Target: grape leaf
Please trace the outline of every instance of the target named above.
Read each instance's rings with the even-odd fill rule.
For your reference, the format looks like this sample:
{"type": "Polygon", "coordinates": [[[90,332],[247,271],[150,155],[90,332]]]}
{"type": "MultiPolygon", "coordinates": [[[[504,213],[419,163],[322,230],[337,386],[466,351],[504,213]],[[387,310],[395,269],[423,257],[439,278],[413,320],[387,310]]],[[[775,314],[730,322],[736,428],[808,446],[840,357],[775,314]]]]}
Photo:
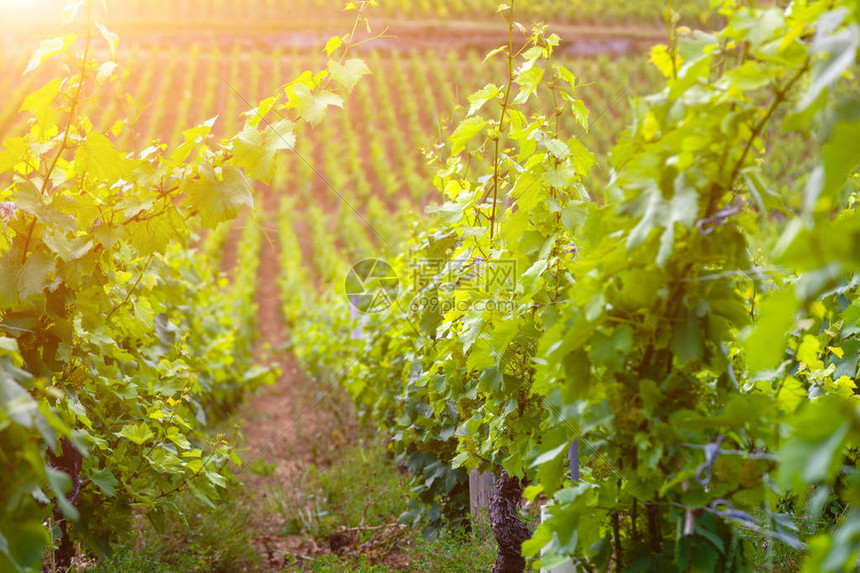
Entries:
{"type": "Polygon", "coordinates": [[[347,59],[343,64],[333,60],[330,61],[328,67],[331,77],[337,82],[346,88],[348,94],[350,93],[363,76],[370,74],[371,71],[363,60],[356,58],[347,59]]]}
{"type": "Polygon", "coordinates": [[[211,166],[205,166],[200,169],[200,178],[186,186],[190,204],[198,211],[204,225],[208,228],[213,228],[223,221],[234,218],[244,207],[253,208],[253,200],[250,184],[240,170],[234,167],[224,167],[221,177],[217,177],[211,166]]]}

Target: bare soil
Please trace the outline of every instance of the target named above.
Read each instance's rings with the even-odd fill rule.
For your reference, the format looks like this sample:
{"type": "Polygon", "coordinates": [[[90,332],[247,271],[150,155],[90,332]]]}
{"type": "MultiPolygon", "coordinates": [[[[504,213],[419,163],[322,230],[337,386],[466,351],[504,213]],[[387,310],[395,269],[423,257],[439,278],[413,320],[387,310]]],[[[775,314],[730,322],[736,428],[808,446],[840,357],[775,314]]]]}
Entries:
{"type": "MultiPolygon", "coordinates": [[[[347,532],[335,535],[329,540],[320,541],[294,530],[289,522],[295,514],[308,509],[311,503],[300,494],[307,493],[306,479],[312,469],[325,469],[337,461],[341,452],[354,443],[361,434],[349,403],[337,387],[323,393],[330,380],[316,380],[302,372],[295,358],[288,350],[289,332],[281,311],[279,289],[277,284],[279,252],[276,236],[264,235],[258,277],[257,294],[259,339],[256,344],[261,358],[273,360],[281,371],[275,385],[263,388],[239,409],[238,418],[243,419],[244,461],[247,467],[260,458],[269,466],[268,476],[249,471],[242,476],[244,500],[252,509],[252,520],[246,525],[253,543],[263,560],[261,571],[303,571],[305,563],[326,553],[348,550],[358,539],[347,532]]],[[[259,196],[264,203],[263,229],[274,227],[277,197],[270,191],[259,196]]],[[[395,564],[405,559],[396,549],[384,557],[386,563],[395,564]]]]}

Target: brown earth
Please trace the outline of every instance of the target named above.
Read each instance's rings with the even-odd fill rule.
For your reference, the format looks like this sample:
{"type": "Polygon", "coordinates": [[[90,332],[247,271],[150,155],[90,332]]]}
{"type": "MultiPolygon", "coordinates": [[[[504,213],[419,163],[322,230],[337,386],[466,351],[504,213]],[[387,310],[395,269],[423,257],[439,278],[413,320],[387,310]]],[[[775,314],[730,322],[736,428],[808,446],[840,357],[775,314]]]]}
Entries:
{"type": "MultiPolygon", "coordinates": [[[[346,530],[333,534],[329,540],[315,540],[291,524],[296,515],[311,515],[318,503],[308,497],[306,479],[312,468],[324,469],[336,463],[341,453],[368,433],[360,430],[350,403],[337,386],[325,391],[331,380],[312,378],[304,373],[289,349],[289,329],[282,315],[277,280],[279,269],[279,249],[276,235],[267,230],[275,227],[277,197],[270,191],[258,195],[263,204],[263,240],[258,271],[257,302],[258,352],[263,360],[271,360],[281,371],[274,385],[262,388],[241,407],[236,417],[243,420],[245,474],[240,477],[244,486],[242,496],[253,517],[247,525],[247,532],[264,563],[260,571],[303,571],[303,564],[326,553],[358,550],[356,531],[346,530]],[[266,465],[266,472],[246,470],[259,459],[266,465]]],[[[384,555],[379,556],[382,562],[396,567],[405,563],[405,558],[396,544],[384,555]]],[[[404,531],[394,525],[378,530],[378,535],[390,537],[404,531]]]]}
{"type": "MultiPolygon", "coordinates": [[[[242,477],[249,503],[263,505],[277,490],[288,491],[292,484],[302,479],[307,470],[315,461],[317,444],[313,437],[332,431],[334,422],[333,417],[320,402],[311,407],[314,382],[302,373],[294,357],[282,347],[287,340],[287,328],[280,309],[280,298],[277,284],[279,251],[276,238],[264,235],[258,271],[257,304],[257,325],[260,335],[258,346],[261,356],[271,356],[281,373],[273,386],[264,388],[247,402],[239,412],[239,417],[244,419],[245,463],[251,465],[258,456],[262,461],[273,466],[274,472],[269,477],[249,472],[242,477]]],[[[281,570],[287,555],[300,555],[309,559],[321,550],[314,541],[299,535],[285,536],[278,533],[285,529],[284,516],[264,511],[256,511],[254,522],[247,525],[257,534],[254,543],[267,565],[267,570],[281,570]]],[[[276,202],[271,194],[260,196],[266,206],[276,202]]],[[[264,216],[264,225],[269,222],[264,216]]]]}

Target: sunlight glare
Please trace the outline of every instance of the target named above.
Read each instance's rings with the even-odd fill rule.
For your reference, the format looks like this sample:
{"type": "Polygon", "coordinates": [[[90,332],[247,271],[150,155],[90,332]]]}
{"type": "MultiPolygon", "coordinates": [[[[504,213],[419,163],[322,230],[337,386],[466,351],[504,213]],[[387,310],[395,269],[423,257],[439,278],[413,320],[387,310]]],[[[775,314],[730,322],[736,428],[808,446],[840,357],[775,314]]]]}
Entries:
{"type": "Polygon", "coordinates": [[[17,14],[26,13],[32,14],[49,9],[60,9],[63,7],[54,2],[53,3],[49,0],[0,0],[0,13],[19,13],[17,14]]]}

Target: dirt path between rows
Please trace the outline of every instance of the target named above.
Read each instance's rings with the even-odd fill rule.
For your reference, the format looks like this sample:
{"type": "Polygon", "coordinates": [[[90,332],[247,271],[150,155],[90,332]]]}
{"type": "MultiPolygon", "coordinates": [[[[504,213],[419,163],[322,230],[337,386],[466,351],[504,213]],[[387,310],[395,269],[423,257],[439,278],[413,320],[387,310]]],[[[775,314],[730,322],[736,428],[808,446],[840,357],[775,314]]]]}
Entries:
{"type": "Polygon", "coordinates": [[[267,471],[261,473],[249,471],[243,475],[245,501],[252,510],[252,518],[247,527],[254,544],[264,561],[263,571],[300,571],[300,564],[327,551],[327,547],[319,547],[313,539],[294,530],[295,515],[305,510],[305,479],[312,468],[325,468],[335,462],[340,451],[349,444],[352,432],[346,427],[356,423],[350,409],[347,416],[334,412],[339,407],[337,397],[325,396],[316,401],[326,382],[313,379],[303,372],[287,346],[289,334],[282,312],[277,278],[280,271],[278,237],[272,230],[277,228],[277,199],[272,192],[258,194],[264,205],[261,223],[263,238],[258,273],[257,296],[257,318],[260,337],[257,343],[258,356],[265,360],[271,359],[282,371],[274,386],[264,387],[241,407],[237,417],[243,421],[244,449],[243,459],[247,467],[259,457],[267,466],[267,471]]]}

